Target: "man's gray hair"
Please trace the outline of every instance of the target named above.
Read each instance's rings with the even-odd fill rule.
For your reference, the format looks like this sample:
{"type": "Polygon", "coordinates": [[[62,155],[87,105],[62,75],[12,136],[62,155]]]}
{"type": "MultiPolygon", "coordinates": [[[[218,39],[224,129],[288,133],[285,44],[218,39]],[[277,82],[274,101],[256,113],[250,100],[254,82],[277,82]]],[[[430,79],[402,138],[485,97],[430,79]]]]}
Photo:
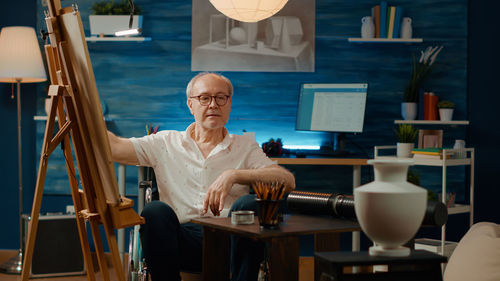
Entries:
{"type": "Polygon", "coordinates": [[[233,93],[233,86],[230,80],[224,76],[220,74],[212,72],[201,72],[192,78],[188,84],[186,90],[186,94],[187,98],[191,97],[193,87],[198,78],[202,77],[206,75],[214,75],[221,79],[227,84],[228,89],[228,93],[231,97],[233,93]]]}

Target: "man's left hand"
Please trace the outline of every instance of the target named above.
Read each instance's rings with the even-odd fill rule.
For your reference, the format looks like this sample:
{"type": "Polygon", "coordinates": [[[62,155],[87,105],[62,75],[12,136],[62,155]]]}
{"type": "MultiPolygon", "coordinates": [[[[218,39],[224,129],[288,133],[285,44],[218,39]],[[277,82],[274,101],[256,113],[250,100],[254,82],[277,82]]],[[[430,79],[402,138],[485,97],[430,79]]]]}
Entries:
{"type": "Polygon", "coordinates": [[[224,207],[225,200],[234,183],[234,170],[226,170],[211,184],[207,191],[203,206],[203,214],[207,214],[208,207],[215,216],[219,216],[224,207]]]}

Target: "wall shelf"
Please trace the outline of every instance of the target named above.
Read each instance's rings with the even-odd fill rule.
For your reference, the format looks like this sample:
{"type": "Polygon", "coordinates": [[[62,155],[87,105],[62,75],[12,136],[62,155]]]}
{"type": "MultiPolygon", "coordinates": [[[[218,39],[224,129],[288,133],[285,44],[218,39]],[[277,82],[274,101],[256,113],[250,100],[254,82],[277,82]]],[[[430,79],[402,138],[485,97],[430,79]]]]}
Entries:
{"type": "MultiPolygon", "coordinates": [[[[37,115],[33,117],[33,120],[38,121],[46,121],[48,118],[48,116],[44,115],[46,116],[37,115]]],[[[106,122],[113,121],[113,119],[106,117],[104,117],[104,119],[106,122]]],[[[56,119],[57,121],[57,117],[56,115],[56,119]]]]}
{"type": "Polygon", "coordinates": [[[397,38],[356,38],[350,37],[352,38],[348,38],[348,42],[361,43],[422,43],[424,39],[420,38],[413,38],[409,39],[397,38]]]}
{"type": "Polygon", "coordinates": [[[397,124],[406,124],[425,125],[469,125],[469,121],[467,120],[454,120],[450,121],[430,120],[395,120],[394,123],[397,124]]]}
{"type": "Polygon", "coordinates": [[[86,42],[143,42],[152,41],[152,37],[85,37],[86,42]]]}

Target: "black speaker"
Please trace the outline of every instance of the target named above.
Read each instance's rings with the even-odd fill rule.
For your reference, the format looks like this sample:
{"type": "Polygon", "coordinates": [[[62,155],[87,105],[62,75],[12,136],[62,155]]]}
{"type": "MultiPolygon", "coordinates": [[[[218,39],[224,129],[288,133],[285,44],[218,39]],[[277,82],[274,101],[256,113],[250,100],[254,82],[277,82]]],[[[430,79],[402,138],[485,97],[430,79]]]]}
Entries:
{"type": "MultiPolygon", "coordinates": [[[[39,220],[33,255],[30,276],[35,277],[65,276],[70,275],[78,275],[85,274],[85,266],[79,238],[75,215],[40,215],[39,220]]],[[[24,253],[27,235],[28,224],[30,220],[29,216],[23,215],[24,228],[23,239],[23,251],[24,253]]]]}

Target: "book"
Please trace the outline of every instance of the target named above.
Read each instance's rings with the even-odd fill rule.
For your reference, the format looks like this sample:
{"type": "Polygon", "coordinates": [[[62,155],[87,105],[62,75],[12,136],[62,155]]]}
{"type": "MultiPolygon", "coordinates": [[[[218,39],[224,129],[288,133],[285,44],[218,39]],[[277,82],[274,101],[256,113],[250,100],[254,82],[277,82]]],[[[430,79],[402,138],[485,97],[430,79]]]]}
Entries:
{"type": "Polygon", "coordinates": [[[394,24],[395,16],[395,6],[390,6],[388,9],[388,27],[387,38],[392,39],[393,37],[394,24]]]}
{"type": "Polygon", "coordinates": [[[424,92],[424,105],[423,103],[424,119],[422,120],[430,120],[429,117],[429,96],[430,96],[428,92],[424,92]]]}
{"type": "MultiPolygon", "coordinates": [[[[441,249],[441,241],[439,240],[424,238],[419,238],[415,239],[415,250],[425,250],[436,253],[440,253],[441,249]]],[[[444,251],[443,255],[450,257],[456,247],[458,243],[456,242],[449,241],[445,241],[444,244],[444,251]]]]}
{"type": "Polygon", "coordinates": [[[372,8],[372,17],[374,22],[375,28],[375,36],[376,38],[380,38],[380,5],[377,5],[372,8]]]}
{"type": "Polygon", "coordinates": [[[438,111],[437,107],[438,101],[438,97],[432,92],[430,93],[429,102],[429,119],[427,120],[438,120],[438,111]]]}
{"type": "Polygon", "coordinates": [[[381,1],[380,6],[380,38],[387,38],[387,2],[385,1],[381,1]]]}
{"type": "Polygon", "coordinates": [[[424,95],[425,93],[423,89],[421,88],[419,89],[418,102],[418,120],[425,120],[424,117],[424,95]]]}
{"type": "Polygon", "coordinates": [[[400,6],[396,6],[394,21],[393,38],[400,38],[400,31],[401,23],[403,16],[403,8],[400,6]]]}
{"type": "MultiPolygon", "coordinates": [[[[424,154],[413,154],[413,158],[416,159],[436,159],[441,160],[443,159],[443,155],[441,154],[436,155],[424,154]]],[[[451,157],[451,156],[447,154],[446,157],[446,159],[450,159],[451,157]]]]}
{"type": "Polygon", "coordinates": [[[425,154],[434,155],[438,155],[442,153],[443,148],[415,148],[410,151],[414,154],[425,154]]]}

